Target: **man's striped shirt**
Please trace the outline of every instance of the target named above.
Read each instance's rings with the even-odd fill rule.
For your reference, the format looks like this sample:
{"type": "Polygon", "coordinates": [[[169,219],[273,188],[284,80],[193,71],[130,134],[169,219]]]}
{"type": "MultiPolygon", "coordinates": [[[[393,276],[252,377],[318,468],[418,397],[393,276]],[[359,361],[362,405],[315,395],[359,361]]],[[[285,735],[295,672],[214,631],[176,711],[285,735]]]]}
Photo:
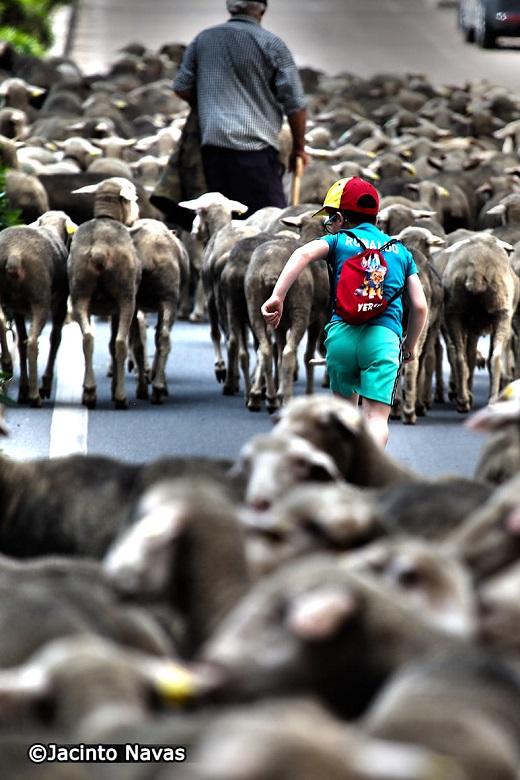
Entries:
{"type": "Polygon", "coordinates": [[[291,53],[284,42],[276,35],[266,30],[250,16],[236,14],[226,22],[202,31],[187,48],[180,68],[174,82],[174,90],[196,90],[202,144],[241,150],[255,151],[270,146],[279,149],[278,137],[284,116],[306,108],[306,102],[299,74],[291,53]]]}

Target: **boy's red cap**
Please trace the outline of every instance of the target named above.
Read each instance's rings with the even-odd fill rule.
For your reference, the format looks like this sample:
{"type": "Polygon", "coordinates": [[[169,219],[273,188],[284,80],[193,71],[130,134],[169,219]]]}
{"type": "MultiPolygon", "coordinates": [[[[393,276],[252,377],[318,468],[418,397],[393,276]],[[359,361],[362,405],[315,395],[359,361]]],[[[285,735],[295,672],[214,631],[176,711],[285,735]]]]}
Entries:
{"type": "Polygon", "coordinates": [[[354,211],[362,214],[377,215],[379,208],[379,195],[373,185],[357,177],[348,177],[337,181],[328,191],[321,209],[312,216],[333,214],[337,210],[346,211],[354,211]]]}

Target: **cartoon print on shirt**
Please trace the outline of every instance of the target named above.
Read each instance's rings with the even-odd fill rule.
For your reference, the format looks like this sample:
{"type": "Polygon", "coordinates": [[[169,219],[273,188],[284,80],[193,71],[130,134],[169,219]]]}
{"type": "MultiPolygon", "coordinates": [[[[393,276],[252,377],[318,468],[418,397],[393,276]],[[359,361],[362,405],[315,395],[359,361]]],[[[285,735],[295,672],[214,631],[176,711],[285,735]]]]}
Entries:
{"type": "Polygon", "coordinates": [[[367,269],[365,275],[362,285],[354,291],[355,295],[366,297],[372,299],[376,297],[382,300],[383,296],[383,286],[384,278],[387,272],[387,267],[380,265],[377,255],[373,254],[368,257],[363,258],[361,262],[361,266],[367,269]]]}

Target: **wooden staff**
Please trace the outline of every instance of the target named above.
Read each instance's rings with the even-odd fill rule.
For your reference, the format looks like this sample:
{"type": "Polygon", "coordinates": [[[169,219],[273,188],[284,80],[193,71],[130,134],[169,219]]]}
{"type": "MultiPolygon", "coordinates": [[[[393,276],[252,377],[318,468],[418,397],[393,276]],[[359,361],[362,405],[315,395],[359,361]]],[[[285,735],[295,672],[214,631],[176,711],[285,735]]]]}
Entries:
{"type": "Polygon", "coordinates": [[[298,156],[295,161],[295,169],[293,173],[291,192],[291,205],[296,205],[299,203],[300,195],[300,184],[304,166],[304,162],[302,158],[298,156]]]}

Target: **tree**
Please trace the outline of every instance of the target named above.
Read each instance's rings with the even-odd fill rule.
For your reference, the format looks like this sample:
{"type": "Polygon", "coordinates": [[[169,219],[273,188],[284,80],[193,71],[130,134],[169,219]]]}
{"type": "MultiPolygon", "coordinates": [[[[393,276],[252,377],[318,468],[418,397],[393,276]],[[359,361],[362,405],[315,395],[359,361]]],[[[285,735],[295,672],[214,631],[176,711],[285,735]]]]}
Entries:
{"type": "Polygon", "coordinates": [[[52,47],[54,40],[52,25],[52,14],[57,8],[74,4],[77,0],[0,0],[0,38],[12,44],[17,51],[42,57],[48,49],[52,47]]]}

